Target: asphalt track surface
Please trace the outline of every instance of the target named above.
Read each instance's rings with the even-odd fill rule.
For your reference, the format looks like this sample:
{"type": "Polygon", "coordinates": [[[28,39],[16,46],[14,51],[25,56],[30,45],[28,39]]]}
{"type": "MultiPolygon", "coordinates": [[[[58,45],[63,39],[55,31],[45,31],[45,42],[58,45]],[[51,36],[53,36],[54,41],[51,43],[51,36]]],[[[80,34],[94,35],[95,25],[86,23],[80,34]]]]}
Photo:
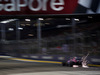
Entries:
{"type": "Polygon", "coordinates": [[[42,63],[35,63],[23,62],[11,60],[5,59],[0,59],[0,75],[56,75],[54,74],[59,75],[100,75],[100,68],[98,67],[83,68],[81,67],[76,68],[63,66],[60,64],[56,64],[42,63]]]}

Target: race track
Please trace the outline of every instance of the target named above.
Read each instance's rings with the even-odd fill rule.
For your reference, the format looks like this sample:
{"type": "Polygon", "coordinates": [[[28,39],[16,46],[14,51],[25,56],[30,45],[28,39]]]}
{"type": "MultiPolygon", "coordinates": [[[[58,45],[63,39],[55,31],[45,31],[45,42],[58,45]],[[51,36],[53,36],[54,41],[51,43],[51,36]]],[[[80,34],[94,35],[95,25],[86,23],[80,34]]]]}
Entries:
{"type": "Polygon", "coordinates": [[[0,75],[100,75],[100,68],[98,67],[83,68],[81,67],[76,68],[63,66],[61,64],[57,64],[43,63],[35,63],[23,62],[11,60],[5,59],[0,59],[0,75]]]}

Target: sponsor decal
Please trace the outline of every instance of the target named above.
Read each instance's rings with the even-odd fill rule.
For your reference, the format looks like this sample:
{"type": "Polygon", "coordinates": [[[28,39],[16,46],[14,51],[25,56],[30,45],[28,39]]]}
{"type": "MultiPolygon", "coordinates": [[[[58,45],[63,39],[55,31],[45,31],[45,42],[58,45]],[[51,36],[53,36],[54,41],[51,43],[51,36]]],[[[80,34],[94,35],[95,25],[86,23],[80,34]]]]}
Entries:
{"type": "Polygon", "coordinates": [[[24,14],[22,15],[29,14],[27,15],[32,14],[30,15],[35,14],[70,14],[74,12],[77,6],[78,2],[78,0],[0,0],[0,15],[19,15],[24,14]]]}
{"type": "Polygon", "coordinates": [[[53,59],[53,57],[51,56],[42,56],[42,59],[53,59]]]}
{"type": "Polygon", "coordinates": [[[58,57],[58,60],[64,60],[66,58],[64,57],[58,57]]]}
{"type": "Polygon", "coordinates": [[[22,55],[22,57],[28,57],[28,55],[22,55]]]}
{"type": "Polygon", "coordinates": [[[91,61],[94,62],[100,62],[100,59],[95,58],[91,58],[91,61]]]}
{"type": "Polygon", "coordinates": [[[31,58],[39,58],[39,56],[31,56],[31,58]]]}

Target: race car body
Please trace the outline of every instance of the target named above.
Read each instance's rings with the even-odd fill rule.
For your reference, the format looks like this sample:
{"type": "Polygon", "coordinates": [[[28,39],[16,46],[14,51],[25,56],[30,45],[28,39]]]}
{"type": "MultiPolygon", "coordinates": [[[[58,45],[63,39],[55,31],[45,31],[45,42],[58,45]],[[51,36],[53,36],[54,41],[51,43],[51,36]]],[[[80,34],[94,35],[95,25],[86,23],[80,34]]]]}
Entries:
{"type": "Polygon", "coordinates": [[[80,57],[74,57],[70,58],[68,61],[62,62],[63,67],[64,66],[67,66],[72,67],[74,65],[78,65],[82,66],[82,61],[80,57]]]}

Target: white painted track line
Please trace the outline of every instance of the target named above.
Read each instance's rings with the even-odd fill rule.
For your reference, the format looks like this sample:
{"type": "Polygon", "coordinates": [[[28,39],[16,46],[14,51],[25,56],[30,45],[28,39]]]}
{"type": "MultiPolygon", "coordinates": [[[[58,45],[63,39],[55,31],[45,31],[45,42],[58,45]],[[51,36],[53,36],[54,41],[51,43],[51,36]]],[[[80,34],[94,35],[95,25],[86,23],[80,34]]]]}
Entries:
{"type": "Polygon", "coordinates": [[[100,75],[100,71],[54,71],[52,72],[40,72],[30,73],[26,73],[14,74],[8,74],[11,75],[100,75]]]}

